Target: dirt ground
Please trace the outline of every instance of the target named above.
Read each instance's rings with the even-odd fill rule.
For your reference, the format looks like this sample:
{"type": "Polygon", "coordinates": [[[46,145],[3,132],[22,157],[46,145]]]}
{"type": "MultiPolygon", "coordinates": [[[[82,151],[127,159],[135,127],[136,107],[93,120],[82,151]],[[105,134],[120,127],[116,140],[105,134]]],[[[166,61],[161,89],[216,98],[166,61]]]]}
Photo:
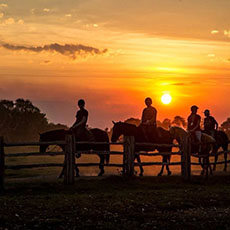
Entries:
{"type": "Polygon", "coordinates": [[[120,176],[92,177],[82,177],[75,180],[75,184],[70,186],[65,186],[62,181],[55,177],[15,178],[17,179],[10,178],[6,180],[5,192],[0,197],[0,229],[8,230],[15,229],[133,229],[230,229],[230,172],[223,174],[210,177],[206,180],[202,177],[193,175],[191,183],[184,183],[180,176],[146,177],[142,177],[125,178],[120,176]]]}

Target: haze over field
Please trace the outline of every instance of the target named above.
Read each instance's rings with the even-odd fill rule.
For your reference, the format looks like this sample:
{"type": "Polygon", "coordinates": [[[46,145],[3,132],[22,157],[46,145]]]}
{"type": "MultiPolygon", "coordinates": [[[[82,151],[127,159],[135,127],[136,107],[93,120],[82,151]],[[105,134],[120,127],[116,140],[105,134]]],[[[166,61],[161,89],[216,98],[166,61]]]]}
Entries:
{"type": "Polygon", "coordinates": [[[76,110],[76,101],[80,98],[86,99],[86,107],[89,111],[89,126],[105,128],[112,126],[111,120],[123,120],[130,117],[140,117],[145,97],[149,96],[153,98],[154,105],[158,110],[158,119],[169,118],[179,115],[185,117],[189,114],[191,104],[197,104],[200,108],[199,113],[208,108],[221,124],[230,114],[229,97],[230,75],[230,22],[229,18],[230,0],[128,0],[124,1],[102,0],[33,0],[0,0],[0,97],[6,99],[27,98],[34,102],[48,117],[50,121],[69,125],[73,123],[76,110]],[[166,105],[161,102],[161,96],[168,92],[172,97],[172,102],[166,105]]]}

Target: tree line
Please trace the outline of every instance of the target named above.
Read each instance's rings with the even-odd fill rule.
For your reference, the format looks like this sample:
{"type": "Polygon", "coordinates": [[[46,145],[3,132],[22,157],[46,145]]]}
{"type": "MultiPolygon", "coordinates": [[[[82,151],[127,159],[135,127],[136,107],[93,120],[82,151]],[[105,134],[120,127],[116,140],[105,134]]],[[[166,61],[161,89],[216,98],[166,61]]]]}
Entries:
{"type": "Polygon", "coordinates": [[[51,130],[63,128],[69,128],[65,125],[61,124],[56,124],[49,122],[45,114],[41,112],[39,108],[34,105],[30,100],[25,100],[20,98],[15,101],[9,100],[0,100],[0,136],[4,136],[5,141],[35,141],[39,139],[39,133],[51,130]]]}

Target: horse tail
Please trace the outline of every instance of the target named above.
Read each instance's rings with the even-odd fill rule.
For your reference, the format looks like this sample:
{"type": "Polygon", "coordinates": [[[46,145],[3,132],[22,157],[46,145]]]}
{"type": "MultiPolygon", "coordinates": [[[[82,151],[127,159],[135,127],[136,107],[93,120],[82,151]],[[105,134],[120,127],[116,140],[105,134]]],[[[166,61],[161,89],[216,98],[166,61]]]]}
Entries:
{"type": "Polygon", "coordinates": [[[228,142],[229,140],[227,134],[223,131],[218,131],[218,133],[222,139],[221,143],[222,141],[222,144],[221,145],[224,151],[228,149],[228,142]]]}
{"type": "MultiPolygon", "coordinates": [[[[107,133],[105,133],[105,139],[108,144],[106,147],[106,149],[109,153],[110,151],[109,138],[107,133]]],[[[110,154],[106,154],[105,158],[106,162],[106,164],[109,164],[110,158],[110,154]]]]}

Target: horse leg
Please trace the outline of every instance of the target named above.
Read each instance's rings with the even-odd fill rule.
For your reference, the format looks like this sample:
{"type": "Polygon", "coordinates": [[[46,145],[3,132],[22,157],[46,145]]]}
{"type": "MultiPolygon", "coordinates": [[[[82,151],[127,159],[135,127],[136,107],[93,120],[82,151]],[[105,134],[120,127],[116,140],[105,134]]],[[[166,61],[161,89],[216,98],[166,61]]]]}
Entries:
{"type": "Polygon", "coordinates": [[[61,172],[58,177],[60,180],[64,175],[64,171],[66,167],[66,160],[64,160],[63,167],[61,172]]]}
{"type": "MultiPolygon", "coordinates": [[[[159,171],[158,176],[162,176],[164,169],[165,163],[164,165],[165,161],[165,156],[162,156],[162,166],[160,172],[159,171]]],[[[167,163],[167,160],[166,161],[167,163]]]]}
{"type": "Polygon", "coordinates": [[[162,176],[164,169],[164,164],[163,162],[160,172],[159,171],[158,176],[162,176]]]}
{"type": "Polygon", "coordinates": [[[210,171],[210,175],[214,175],[213,174],[212,168],[210,163],[209,156],[207,159],[208,167],[210,171]]]}
{"type": "MultiPolygon", "coordinates": [[[[80,177],[79,170],[77,165],[75,161],[75,167],[76,177],[80,177]]],[[[78,158],[78,156],[75,157],[78,158]]]]}
{"type": "Polygon", "coordinates": [[[62,178],[64,174],[64,170],[65,166],[63,166],[62,170],[58,177],[60,180],[62,178]]]}
{"type": "MultiPolygon", "coordinates": [[[[144,172],[141,162],[140,156],[138,155],[136,155],[135,158],[136,158],[140,168],[140,172],[139,176],[143,176],[143,172],[144,172]]],[[[134,158],[134,160],[135,160],[135,159],[134,158]]]]}
{"type": "Polygon", "coordinates": [[[218,160],[218,154],[217,156],[216,154],[214,163],[213,167],[213,171],[216,171],[216,164],[218,160]]]}
{"type": "Polygon", "coordinates": [[[209,158],[205,157],[205,169],[206,175],[205,175],[207,179],[208,177],[208,159],[209,158]]]}
{"type": "MultiPolygon", "coordinates": [[[[169,165],[166,165],[166,169],[168,173],[168,175],[169,177],[172,173],[169,168],[169,165]]],[[[170,154],[169,156],[165,156],[166,162],[169,163],[170,163],[170,154]]]]}
{"type": "Polygon", "coordinates": [[[225,162],[224,171],[227,171],[227,149],[228,151],[227,147],[223,150],[225,151],[224,156],[225,162]]]}
{"type": "Polygon", "coordinates": [[[98,176],[102,176],[104,173],[104,155],[100,155],[99,158],[100,156],[100,162],[99,166],[100,172],[98,175],[98,176]]]}
{"type": "Polygon", "coordinates": [[[203,157],[201,161],[201,159],[199,156],[199,164],[200,164],[202,168],[201,175],[204,175],[205,171],[205,167],[204,162],[205,161],[203,157]],[[203,163],[202,161],[203,159],[203,163]]]}

